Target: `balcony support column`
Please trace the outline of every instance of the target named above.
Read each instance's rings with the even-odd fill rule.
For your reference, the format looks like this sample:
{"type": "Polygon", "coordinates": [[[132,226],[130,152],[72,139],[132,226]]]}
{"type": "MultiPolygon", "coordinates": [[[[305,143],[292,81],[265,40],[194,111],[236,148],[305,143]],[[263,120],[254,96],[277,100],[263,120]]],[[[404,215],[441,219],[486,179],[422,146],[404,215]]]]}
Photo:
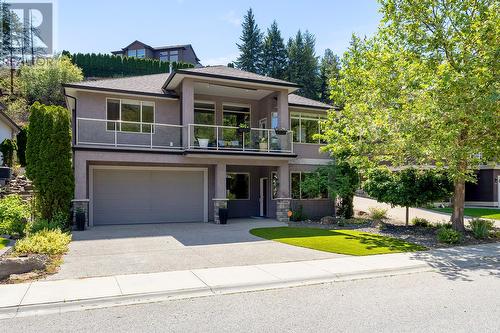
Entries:
{"type": "Polygon", "coordinates": [[[220,223],[219,214],[219,208],[227,208],[227,204],[228,200],[226,197],[226,164],[222,163],[218,163],[215,167],[215,198],[213,199],[214,215],[214,223],[218,224],[220,223]]]}
{"type": "Polygon", "coordinates": [[[286,90],[282,90],[278,92],[277,101],[277,110],[278,114],[279,126],[280,128],[289,129],[289,119],[288,98],[288,91],[286,90]]]}
{"type": "Polygon", "coordinates": [[[182,118],[181,123],[186,126],[183,130],[182,143],[185,148],[189,146],[189,134],[190,129],[187,124],[194,124],[194,83],[192,79],[186,78],[182,81],[181,95],[182,105],[181,104],[182,114],[182,118]]]}
{"type": "Polygon", "coordinates": [[[278,169],[278,180],[279,184],[278,193],[278,198],[276,198],[276,216],[278,221],[287,223],[289,220],[288,212],[290,209],[290,204],[291,200],[290,195],[290,183],[289,164],[281,164],[278,169]]]}

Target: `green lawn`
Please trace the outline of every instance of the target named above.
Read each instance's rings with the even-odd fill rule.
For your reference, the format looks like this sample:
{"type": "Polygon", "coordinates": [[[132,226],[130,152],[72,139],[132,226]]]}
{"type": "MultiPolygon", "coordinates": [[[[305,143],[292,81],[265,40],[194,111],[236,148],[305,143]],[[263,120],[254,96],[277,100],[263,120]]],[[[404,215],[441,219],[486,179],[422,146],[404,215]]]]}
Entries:
{"type": "Polygon", "coordinates": [[[427,250],[422,246],[397,239],[353,230],[329,230],[314,228],[270,227],[272,228],[258,228],[250,230],[251,234],[265,239],[272,240],[291,245],[323,251],[349,255],[363,256],[367,255],[417,251],[427,250]]]}
{"type": "Polygon", "coordinates": [[[8,243],[9,245],[9,240],[4,238],[0,238],[0,249],[5,248],[3,247],[7,246],[8,243]]]}
{"type": "MultiPolygon", "coordinates": [[[[492,219],[496,219],[500,220],[500,209],[475,208],[464,208],[464,215],[467,216],[474,217],[478,217],[492,219]]],[[[452,213],[452,208],[433,208],[433,210],[445,213],[452,213]]]]}

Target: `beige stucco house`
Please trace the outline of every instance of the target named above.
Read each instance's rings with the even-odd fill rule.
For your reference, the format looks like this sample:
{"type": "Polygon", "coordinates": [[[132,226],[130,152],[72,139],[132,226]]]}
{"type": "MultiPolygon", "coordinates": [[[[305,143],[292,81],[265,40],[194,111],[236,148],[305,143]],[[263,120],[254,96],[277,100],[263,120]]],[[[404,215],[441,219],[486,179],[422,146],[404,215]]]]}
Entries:
{"type": "Polygon", "coordinates": [[[229,218],[244,217],[271,217],[286,222],[288,209],[303,206],[304,213],[311,218],[331,214],[333,201],[322,191],[314,198],[301,191],[301,182],[319,166],[329,162],[329,156],[320,151],[321,144],[315,136],[320,130],[320,121],[325,118],[331,106],[293,94],[300,87],[293,83],[222,66],[182,69],[172,73],[76,83],[64,85],[67,104],[73,115],[75,192],[75,204],[88,207],[89,226],[109,224],[219,221],[218,212],[220,207],[228,207],[229,218]]]}

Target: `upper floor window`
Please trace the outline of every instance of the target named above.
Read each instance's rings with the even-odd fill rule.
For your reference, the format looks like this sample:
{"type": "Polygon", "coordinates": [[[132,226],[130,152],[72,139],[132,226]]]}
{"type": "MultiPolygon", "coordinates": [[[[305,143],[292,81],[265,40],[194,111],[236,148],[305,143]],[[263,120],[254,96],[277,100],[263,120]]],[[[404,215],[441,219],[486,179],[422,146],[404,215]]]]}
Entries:
{"type": "Polygon", "coordinates": [[[291,113],[291,125],[290,127],[293,132],[293,141],[297,143],[322,143],[321,140],[314,138],[315,134],[319,134],[322,132],[321,127],[321,122],[327,118],[323,115],[306,113],[291,113]]]}
{"type": "Polygon", "coordinates": [[[130,57],[145,58],[145,49],[137,49],[135,50],[128,50],[127,55],[128,56],[130,57]]]}
{"type": "Polygon", "coordinates": [[[113,120],[117,122],[107,122],[107,129],[114,131],[114,130],[128,132],[149,133],[154,132],[151,124],[154,124],[154,112],[155,106],[154,102],[125,99],[113,99],[109,98],[107,101],[107,120],[113,120]]]}
{"type": "Polygon", "coordinates": [[[159,53],[159,57],[160,61],[164,61],[177,62],[179,61],[179,50],[172,50],[170,51],[163,51],[159,53]]]}

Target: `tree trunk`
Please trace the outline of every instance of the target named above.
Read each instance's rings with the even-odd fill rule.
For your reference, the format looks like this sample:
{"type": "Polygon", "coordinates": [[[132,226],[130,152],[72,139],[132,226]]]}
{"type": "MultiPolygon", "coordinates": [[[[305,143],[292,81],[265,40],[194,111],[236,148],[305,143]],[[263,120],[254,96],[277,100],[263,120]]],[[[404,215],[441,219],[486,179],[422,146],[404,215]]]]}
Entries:
{"type": "Polygon", "coordinates": [[[452,227],[456,230],[461,231],[465,231],[464,222],[464,213],[465,191],[465,180],[456,180],[454,183],[454,191],[452,200],[453,206],[453,210],[451,218],[452,227]]]}
{"type": "Polygon", "coordinates": [[[409,208],[408,206],[404,207],[406,208],[406,218],[405,225],[408,226],[409,224],[409,208]]]}

